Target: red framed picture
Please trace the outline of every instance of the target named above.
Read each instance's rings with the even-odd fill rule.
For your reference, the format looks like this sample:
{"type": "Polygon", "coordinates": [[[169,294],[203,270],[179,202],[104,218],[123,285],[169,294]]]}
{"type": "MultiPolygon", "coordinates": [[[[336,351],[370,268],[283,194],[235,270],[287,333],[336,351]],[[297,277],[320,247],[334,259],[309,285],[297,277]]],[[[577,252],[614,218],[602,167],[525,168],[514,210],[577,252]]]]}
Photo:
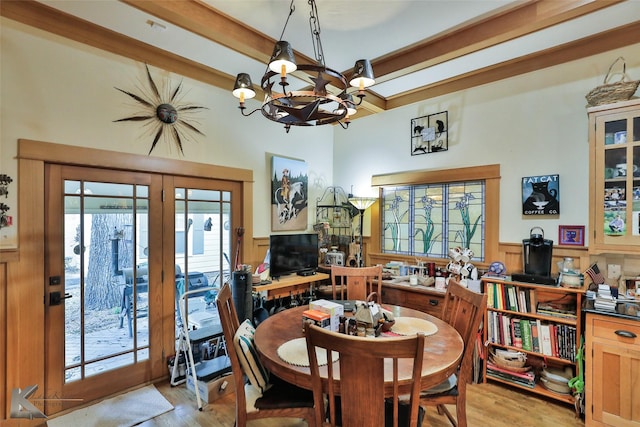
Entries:
{"type": "Polygon", "coordinates": [[[565,245],[584,246],[585,238],[585,226],[579,225],[559,225],[559,245],[565,245]]]}

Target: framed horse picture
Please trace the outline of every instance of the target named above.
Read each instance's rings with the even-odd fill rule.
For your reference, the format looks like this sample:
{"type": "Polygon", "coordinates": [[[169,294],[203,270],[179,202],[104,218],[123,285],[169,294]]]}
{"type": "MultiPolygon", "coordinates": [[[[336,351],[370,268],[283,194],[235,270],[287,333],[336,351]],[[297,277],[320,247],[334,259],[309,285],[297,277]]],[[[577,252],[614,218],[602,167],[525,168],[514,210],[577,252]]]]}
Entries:
{"type": "Polygon", "coordinates": [[[308,202],[308,174],[306,162],[299,160],[276,156],[272,156],[271,187],[271,231],[303,230],[307,228],[308,202]]]}

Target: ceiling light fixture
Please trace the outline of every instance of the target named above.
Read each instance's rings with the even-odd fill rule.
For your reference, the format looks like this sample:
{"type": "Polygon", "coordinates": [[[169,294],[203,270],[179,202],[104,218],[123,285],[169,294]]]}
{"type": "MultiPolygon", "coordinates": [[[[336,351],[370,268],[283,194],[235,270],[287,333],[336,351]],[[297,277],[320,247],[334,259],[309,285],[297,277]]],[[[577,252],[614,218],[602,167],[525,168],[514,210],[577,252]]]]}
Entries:
{"type": "Polygon", "coordinates": [[[296,64],[292,46],[289,42],[282,40],[289,19],[295,10],[292,0],[289,13],[279,40],[276,44],[273,53],[261,82],[261,87],[266,97],[261,107],[246,114],[245,100],[256,96],[250,75],[246,73],[238,73],[232,94],[239,99],[239,108],[244,116],[248,116],[259,110],[267,119],[284,124],[287,134],[292,126],[313,126],[338,123],[346,130],[350,121],[350,116],[356,113],[356,106],[360,105],[365,95],[364,89],[375,83],[372,67],[369,60],[363,59],[356,61],[351,79],[347,84],[347,79],[342,73],[326,67],[320,35],[320,24],[315,0],[308,0],[311,10],[309,20],[316,64],[296,64]],[[310,76],[311,86],[297,90],[287,91],[287,75],[297,70],[304,72],[310,76]],[[353,96],[346,91],[351,87],[357,88],[356,96],[359,100],[355,102],[353,96]],[[280,92],[274,89],[277,82],[282,88],[280,92]]]}

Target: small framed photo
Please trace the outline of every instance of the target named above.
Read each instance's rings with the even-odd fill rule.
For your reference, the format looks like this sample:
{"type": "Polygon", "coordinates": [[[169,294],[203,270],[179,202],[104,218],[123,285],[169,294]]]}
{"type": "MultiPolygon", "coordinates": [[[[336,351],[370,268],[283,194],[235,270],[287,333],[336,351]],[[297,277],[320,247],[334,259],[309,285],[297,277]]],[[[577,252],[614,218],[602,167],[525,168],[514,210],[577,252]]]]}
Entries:
{"type": "Polygon", "coordinates": [[[559,225],[559,245],[565,245],[584,246],[585,238],[585,226],[579,225],[559,225]]]}

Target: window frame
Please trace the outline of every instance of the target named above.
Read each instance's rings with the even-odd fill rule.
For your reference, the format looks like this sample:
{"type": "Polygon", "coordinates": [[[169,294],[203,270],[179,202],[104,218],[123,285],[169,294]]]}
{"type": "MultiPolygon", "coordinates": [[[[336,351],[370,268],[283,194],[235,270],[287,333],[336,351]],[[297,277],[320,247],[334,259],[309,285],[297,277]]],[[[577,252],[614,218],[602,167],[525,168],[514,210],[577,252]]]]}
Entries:
{"type": "MultiPolygon", "coordinates": [[[[478,181],[484,181],[486,194],[485,205],[485,242],[484,263],[477,263],[480,265],[489,264],[498,257],[499,235],[500,189],[500,164],[436,170],[426,170],[410,171],[387,174],[373,175],[371,183],[373,187],[379,187],[379,200],[382,196],[382,187],[391,186],[416,185],[478,181]]],[[[406,261],[411,262],[415,261],[415,256],[398,254],[382,253],[382,224],[381,203],[375,203],[371,209],[371,238],[369,244],[369,262],[373,264],[391,261],[406,261]]],[[[447,258],[436,258],[426,257],[425,259],[441,262],[447,258]]]]}

